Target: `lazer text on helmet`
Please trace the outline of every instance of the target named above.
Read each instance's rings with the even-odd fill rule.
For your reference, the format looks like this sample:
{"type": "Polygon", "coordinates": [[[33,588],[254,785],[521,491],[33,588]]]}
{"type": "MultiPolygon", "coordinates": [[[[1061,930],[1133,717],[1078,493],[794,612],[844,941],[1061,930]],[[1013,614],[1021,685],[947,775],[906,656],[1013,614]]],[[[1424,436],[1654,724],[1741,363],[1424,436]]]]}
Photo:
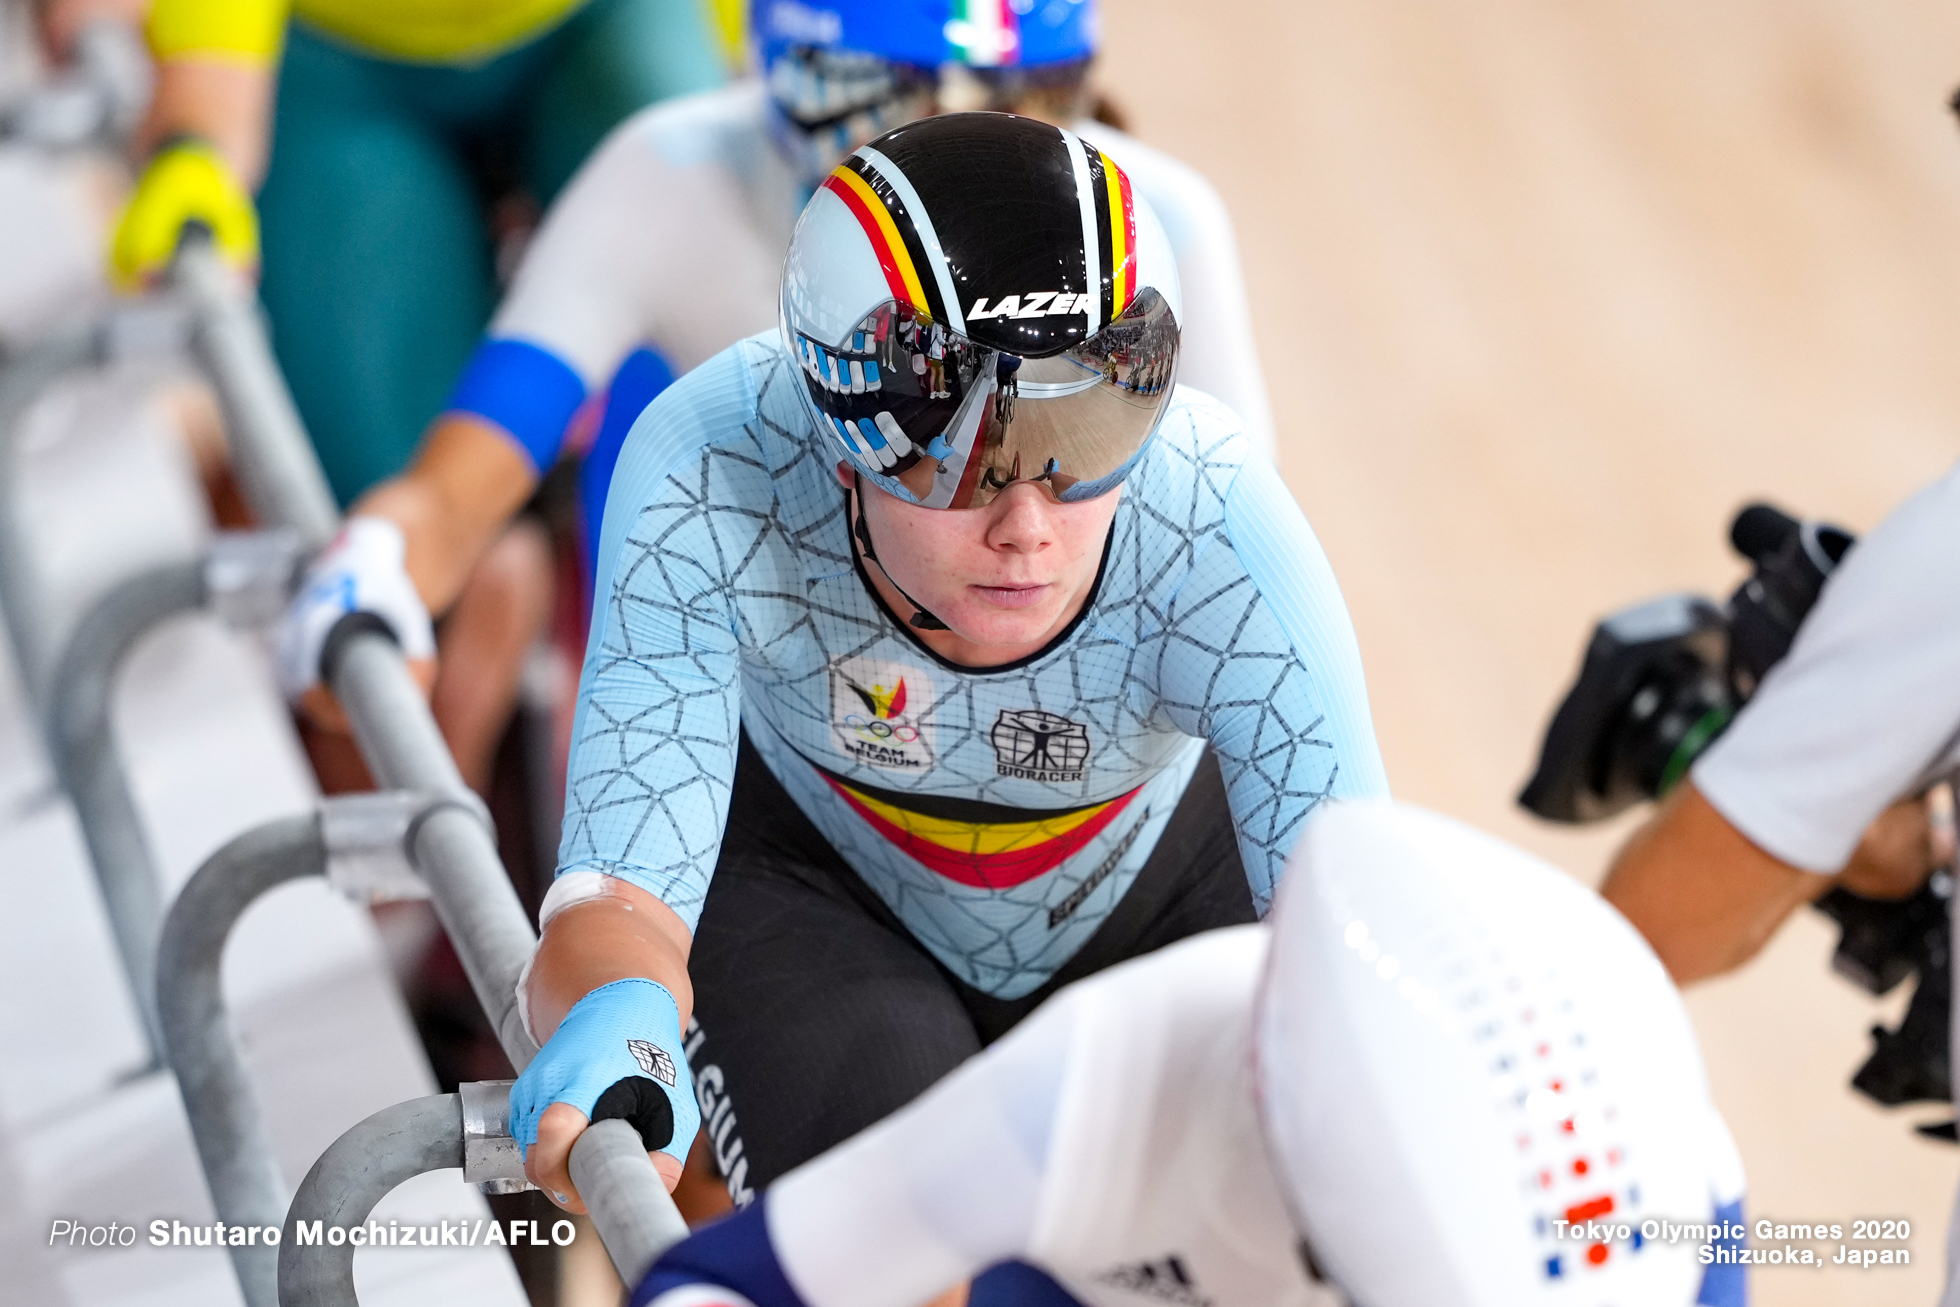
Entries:
{"type": "Polygon", "coordinates": [[[1096,299],[1091,293],[1056,292],[1049,291],[1005,296],[990,308],[986,296],[976,300],[966,314],[968,322],[1001,317],[1030,318],[1090,312],[1096,299]]]}

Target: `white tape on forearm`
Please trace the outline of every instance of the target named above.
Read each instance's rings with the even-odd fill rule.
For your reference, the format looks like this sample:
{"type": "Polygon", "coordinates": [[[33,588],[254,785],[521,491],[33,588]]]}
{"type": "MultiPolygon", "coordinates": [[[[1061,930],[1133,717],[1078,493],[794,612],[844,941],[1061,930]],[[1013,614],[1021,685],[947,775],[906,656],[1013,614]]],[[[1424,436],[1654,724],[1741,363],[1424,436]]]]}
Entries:
{"type": "Polygon", "coordinates": [[[538,1037],[534,1028],[529,1010],[528,993],[528,984],[535,962],[538,950],[534,948],[524,965],[516,982],[514,993],[516,1006],[522,1028],[533,1045],[541,1048],[543,1043],[538,1037]]]}
{"type": "MultiPolygon", "coordinates": [[[[610,883],[614,878],[595,871],[576,871],[557,876],[542,902],[539,911],[539,925],[541,934],[557,914],[572,906],[606,896],[610,893],[610,883]]],[[[517,1010],[523,1028],[534,1044],[543,1045],[533,1026],[528,997],[529,980],[538,954],[535,948],[521,971],[515,987],[517,1010]]]]}
{"type": "Polygon", "coordinates": [[[607,896],[610,892],[610,883],[614,878],[597,871],[573,871],[558,876],[542,901],[539,912],[539,924],[541,933],[558,913],[574,905],[607,896]]]}

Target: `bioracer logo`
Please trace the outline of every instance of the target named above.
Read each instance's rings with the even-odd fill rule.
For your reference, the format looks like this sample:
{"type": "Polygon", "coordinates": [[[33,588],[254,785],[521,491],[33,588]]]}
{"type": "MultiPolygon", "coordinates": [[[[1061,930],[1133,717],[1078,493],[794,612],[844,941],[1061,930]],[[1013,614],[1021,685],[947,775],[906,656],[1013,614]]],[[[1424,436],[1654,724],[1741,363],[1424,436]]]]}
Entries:
{"type": "Polygon", "coordinates": [[[1034,292],[1004,297],[989,309],[987,296],[977,300],[965,315],[969,322],[1004,317],[1023,319],[1091,312],[1096,298],[1090,293],[1063,292],[1034,292]]]}
{"type": "Polygon", "coordinates": [[[997,776],[1049,783],[1074,783],[1084,781],[1090,746],[1087,725],[1040,709],[1001,710],[988,736],[997,756],[997,776]]]}

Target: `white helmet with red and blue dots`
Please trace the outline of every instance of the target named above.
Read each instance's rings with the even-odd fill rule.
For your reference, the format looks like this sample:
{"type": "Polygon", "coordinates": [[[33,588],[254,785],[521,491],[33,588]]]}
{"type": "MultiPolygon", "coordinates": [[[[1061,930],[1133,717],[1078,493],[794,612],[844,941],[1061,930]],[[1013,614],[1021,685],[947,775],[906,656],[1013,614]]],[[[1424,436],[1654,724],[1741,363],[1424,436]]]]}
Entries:
{"type": "Polygon", "coordinates": [[[1258,1003],[1256,1056],[1261,1115],[1276,1169],[1314,1269],[1361,1307],[1678,1307],[1741,1302],[1740,1265],[1702,1266],[1699,1247],[1740,1221],[1742,1165],[1710,1097],[1697,1045],[1679,995],[1650,947],[1606,901],[1540,860],[1465,825],[1403,804],[1330,803],[1305,827],[1272,916],[1275,939],[1258,1003]]]}

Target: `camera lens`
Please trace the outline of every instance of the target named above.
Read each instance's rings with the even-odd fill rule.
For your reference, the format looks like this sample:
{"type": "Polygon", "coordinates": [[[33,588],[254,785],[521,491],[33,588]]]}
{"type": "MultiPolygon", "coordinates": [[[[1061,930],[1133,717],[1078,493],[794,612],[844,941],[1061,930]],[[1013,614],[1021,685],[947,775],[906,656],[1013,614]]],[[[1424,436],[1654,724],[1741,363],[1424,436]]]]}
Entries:
{"type": "Polygon", "coordinates": [[[1673,786],[1686,772],[1693,759],[1726,726],[1733,713],[1733,702],[1720,671],[1685,648],[1660,661],[1630,700],[1621,728],[1613,734],[1612,747],[1600,760],[1603,765],[1599,788],[1605,789],[1612,774],[1629,778],[1644,796],[1657,797],[1673,786]]]}

